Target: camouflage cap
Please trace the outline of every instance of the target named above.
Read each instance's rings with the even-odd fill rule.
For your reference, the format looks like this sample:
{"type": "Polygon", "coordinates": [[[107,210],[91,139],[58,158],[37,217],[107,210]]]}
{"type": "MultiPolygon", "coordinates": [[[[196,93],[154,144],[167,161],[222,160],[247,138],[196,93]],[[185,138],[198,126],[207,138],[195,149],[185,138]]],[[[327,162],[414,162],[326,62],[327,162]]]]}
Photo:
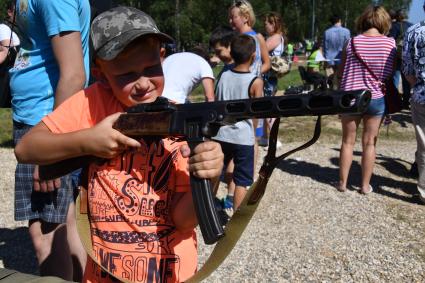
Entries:
{"type": "Polygon", "coordinates": [[[95,55],[104,60],[111,60],[115,58],[130,42],[143,35],[155,35],[162,41],[167,42],[171,42],[174,40],[169,36],[160,32],[152,18],[145,13],[135,8],[129,7],[119,6],[102,13],[93,20],[91,27],[91,34],[95,55]]]}

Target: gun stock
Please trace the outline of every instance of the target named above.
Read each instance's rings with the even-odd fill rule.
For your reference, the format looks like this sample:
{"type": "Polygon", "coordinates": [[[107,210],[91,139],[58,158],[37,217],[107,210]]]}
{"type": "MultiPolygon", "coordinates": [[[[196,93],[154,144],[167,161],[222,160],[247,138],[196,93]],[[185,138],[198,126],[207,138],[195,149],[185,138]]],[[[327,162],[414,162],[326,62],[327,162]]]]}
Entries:
{"type": "MultiPolygon", "coordinates": [[[[120,116],[113,127],[128,136],[137,137],[150,136],[167,137],[171,136],[186,139],[192,148],[197,144],[216,135],[221,126],[232,124],[245,119],[258,118],[271,118],[301,116],[310,116],[344,114],[350,113],[355,114],[364,112],[370,102],[371,96],[368,90],[348,91],[316,90],[306,94],[226,101],[173,105],[166,98],[159,97],[154,103],[137,105],[128,109],[126,113],[120,116]]],[[[225,234],[214,207],[213,198],[208,180],[197,179],[191,176],[191,183],[195,208],[205,243],[212,244],[225,234]]],[[[58,176],[58,164],[40,166],[40,178],[45,179],[51,179],[58,176]]],[[[64,161],[60,167],[60,174],[70,173],[72,168],[64,161]]]]}

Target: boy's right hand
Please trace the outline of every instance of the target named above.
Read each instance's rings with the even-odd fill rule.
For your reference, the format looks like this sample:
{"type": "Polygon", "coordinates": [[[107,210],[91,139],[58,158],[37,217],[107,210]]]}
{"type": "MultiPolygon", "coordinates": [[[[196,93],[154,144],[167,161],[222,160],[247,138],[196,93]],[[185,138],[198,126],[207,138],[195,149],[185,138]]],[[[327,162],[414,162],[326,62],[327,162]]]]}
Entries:
{"type": "Polygon", "coordinates": [[[94,127],[86,131],[90,131],[88,137],[83,150],[88,154],[103,158],[109,159],[113,158],[117,156],[129,148],[138,148],[142,145],[136,140],[131,138],[124,135],[112,127],[114,123],[122,113],[116,113],[107,117],[94,127]]]}

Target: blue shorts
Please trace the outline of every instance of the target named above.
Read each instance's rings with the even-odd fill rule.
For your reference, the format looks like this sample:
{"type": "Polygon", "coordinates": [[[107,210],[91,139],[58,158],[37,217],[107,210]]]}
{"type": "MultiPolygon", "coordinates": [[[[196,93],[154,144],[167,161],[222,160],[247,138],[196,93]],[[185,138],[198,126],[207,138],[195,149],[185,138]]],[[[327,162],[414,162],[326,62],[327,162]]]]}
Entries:
{"type": "MultiPolygon", "coordinates": [[[[38,219],[51,223],[65,223],[68,210],[70,204],[75,198],[77,192],[77,185],[79,176],[67,175],[61,178],[61,187],[51,193],[33,192],[33,179],[34,165],[18,163],[15,172],[15,221],[38,219]]],[[[24,134],[32,128],[31,126],[13,121],[13,135],[15,146],[24,134]]]]}
{"type": "Polygon", "coordinates": [[[350,116],[357,116],[361,115],[361,116],[365,115],[374,116],[379,116],[381,117],[385,115],[386,113],[386,108],[385,99],[384,97],[380,97],[382,98],[372,99],[371,100],[368,106],[368,107],[364,113],[355,115],[351,114],[347,114],[350,116]]]}
{"type": "Polygon", "coordinates": [[[224,154],[224,168],[226,168],[230,161],[233,159],[234,164],[233,179],[236,186],[240,186],[247,187],[253,184],[254,164],[254,146],[242,145],[224,142],[222,141],[216,141],[221,144],[222,150],[224,154]]]}
{"type": "Polygon", "coordinates": [[[372,99],[367,109],[364,113],[364,115],[377,116],[384,116],[386,112],[386,108],[385,99],[384,97],[380,97],[382,98],[372,99]]]}

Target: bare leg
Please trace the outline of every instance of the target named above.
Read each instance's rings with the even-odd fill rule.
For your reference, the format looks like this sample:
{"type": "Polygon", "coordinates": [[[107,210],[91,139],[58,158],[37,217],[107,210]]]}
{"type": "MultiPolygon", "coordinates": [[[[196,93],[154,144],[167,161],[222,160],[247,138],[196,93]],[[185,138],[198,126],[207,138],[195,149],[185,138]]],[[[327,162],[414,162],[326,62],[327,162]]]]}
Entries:
{"type": "Polygon", "coordinates": [[[67,218],[67,236],[71,257],[73,265],[73,281],[81,282],[83,277],[84,269],[86,265],[87,258],[87,254],[84,248],[78,235],[76,224],[75,205],[73,201],[69,207],[67,218]]]}
{"type": "Polygon", "coordinates": [[[376,143],[380,125],[382,121],[382,117],[376,116],[365,116],[363,120],[364,127],[363,131],[362,140],[362,148],[363,146],[362,155],[362,175],[361,192],[370,192],[369,186],[370,182],[376,157],[376,143]]]}
{"type": "Polygon", "coordinates": [[[232,158],[232,160],[229,163],[226,169],[225,176],[225,181],[228,186],[228,195],[234,195],[235,189],[235,184],[233,180],[234,163],[232,158]]]}
{"type": "Polygon", "coordinates": [[[245,197],[247,193],[247,191],[246,187],[241,186],[237,186],[235,187],[234,204],[234,210],[236,211],[239,207],[245,197]]]}
{"type": "Polygon", "coordinates": [[[72,263],[67,238],[67,231],[65,224],[48,223],[38,219],[29,221],[29,231],[36,253],[40,269],[40,276],[56,276],[68,280],[72,280],[72,263]]]}
{"type": "Polygon", "coordinates": [[[356,137],[356,133],[361,117],[353,116],[341,116],[342,130],[342,140],[340,154],[340,158],[339,167],[340,165],[339,176],[340,180],[339,181],[338,190],[342,191],[346,190],[349,172],[352,163],[353,155],[353,150],[355,142],[356,137]]]}

